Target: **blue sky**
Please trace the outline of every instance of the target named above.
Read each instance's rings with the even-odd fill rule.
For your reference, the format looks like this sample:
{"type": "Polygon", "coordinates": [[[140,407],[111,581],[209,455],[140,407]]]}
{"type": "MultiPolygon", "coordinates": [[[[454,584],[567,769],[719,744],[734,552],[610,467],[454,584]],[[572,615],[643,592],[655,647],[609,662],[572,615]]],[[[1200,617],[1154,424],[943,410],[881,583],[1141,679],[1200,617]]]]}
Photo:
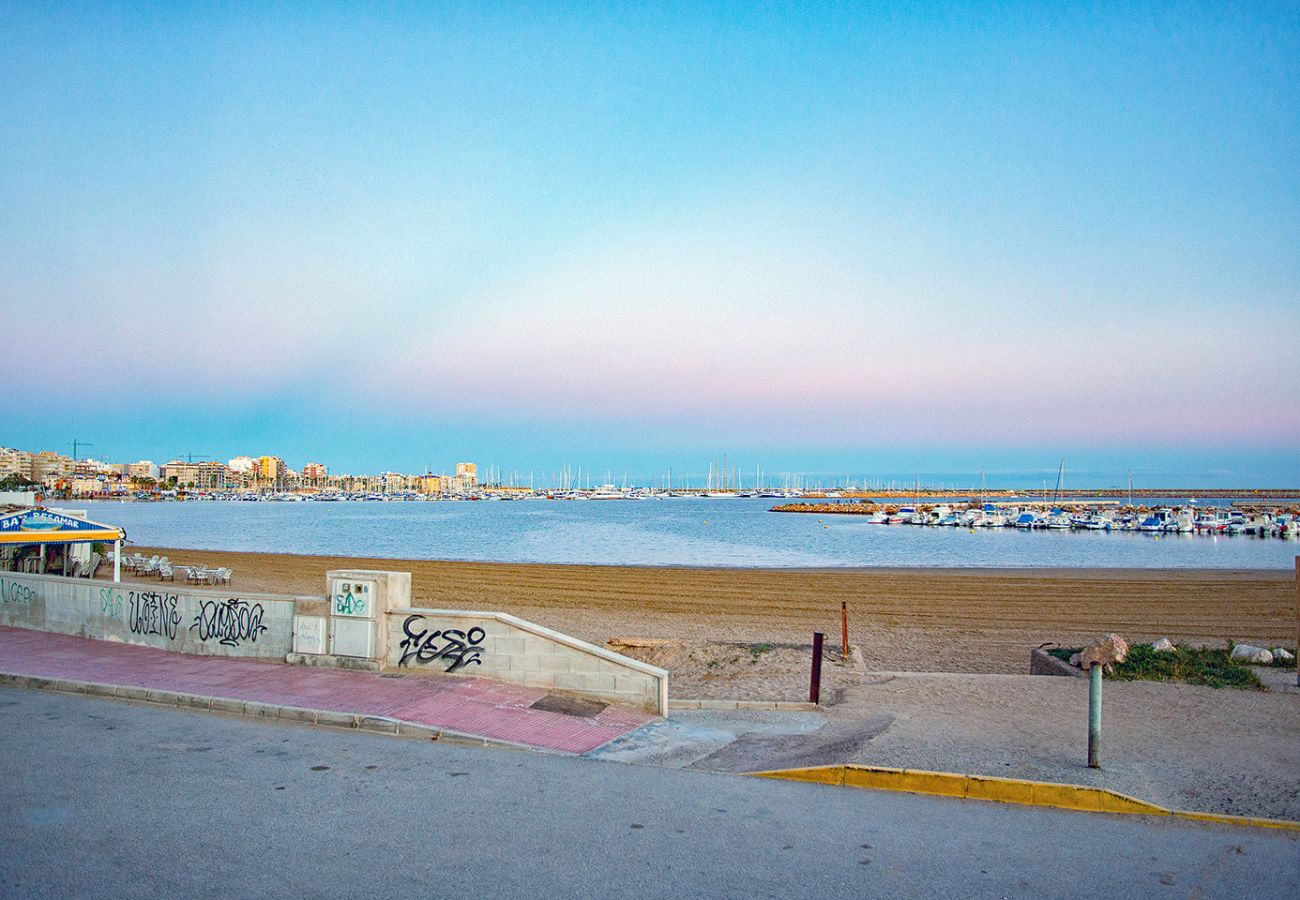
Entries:
{"type": "Polygon", "coordinates": [[[1010,473],[1034,483],[1064,455],[1083,477],[1116,484],[1130,468],[1161,480],[1298,485],[1300,473],[1300,13],[1294,5],[767,5],[568,5],[82,5],[0,9],[0,373],[0,443],[38,449],[85,438],[111,458],[278,452],[295,465],[316,458],[337,470],[442,469],[463,458],[541,474],[567,464],[640,475],[703,470],[722,451],[771,471],[1010,473]]]}

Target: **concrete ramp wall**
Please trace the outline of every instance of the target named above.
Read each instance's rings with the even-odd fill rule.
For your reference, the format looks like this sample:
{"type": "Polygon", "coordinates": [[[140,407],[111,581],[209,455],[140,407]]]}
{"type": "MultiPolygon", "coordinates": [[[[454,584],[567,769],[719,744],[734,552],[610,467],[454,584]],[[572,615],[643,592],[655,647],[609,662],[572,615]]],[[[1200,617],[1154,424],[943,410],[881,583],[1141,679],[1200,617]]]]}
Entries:
{"type": "MultiPolygon", "coordinates": [[[[635,707],[659,715],[667,714],[668,672],[505,613],[410,608],[408,578],[402,603],[390,603],[385,589],[365,595],[377,601],[366,617],[335,615],[326,597],[300,597],[199,589],[176,584],[121,583],[0,571],[0,624],[195,654],[261,658],[329,666],[363,666],[415,673],[476,676],[635,707]],[[374,640],[353,642],[361,655],[337,656],[325,646],[347,625],[373,628],[374,640]],[[316,637],[314,652],[302,652],[308,632],[316,637]]],[[[351,586],[387,573],[333,572],[351,586]]]]}
{"type": "Polygon", "coordinates": [[[389,609],[387,620],[387,665],[394,668],[452,675],[470,675],[563,692],[631,706],[661,715],[667,715],[668,672],[653,666],[504,613],[409,608],[389,609]]]}
{"type": "Polygon", "coordinates": [[[0,573],[0,624],[90,638],[112,640],[187,653],[283,660],[291,648],[295,597],[197,589],[166,582],[158,584],[122,583],[5,572],[0,573]]]}

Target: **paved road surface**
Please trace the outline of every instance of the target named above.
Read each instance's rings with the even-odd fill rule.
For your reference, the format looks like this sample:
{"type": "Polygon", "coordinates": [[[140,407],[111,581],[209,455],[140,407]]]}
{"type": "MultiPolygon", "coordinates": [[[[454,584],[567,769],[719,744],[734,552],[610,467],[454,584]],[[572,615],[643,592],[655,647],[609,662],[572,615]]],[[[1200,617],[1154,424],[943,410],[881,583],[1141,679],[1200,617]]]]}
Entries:
{"type": "Polygon", "coordinates": [[[771,781],[521,752],[489,750],[239,719],[100,699],[0,688],[0,896],[424,896],[469,898],[560,896],[815,896],[819,897],[1000,896],[1156,897],[1211,896],[1292,897],[1300,868],[1300,835],[1134,817],[1113,817],[771,781]]]}

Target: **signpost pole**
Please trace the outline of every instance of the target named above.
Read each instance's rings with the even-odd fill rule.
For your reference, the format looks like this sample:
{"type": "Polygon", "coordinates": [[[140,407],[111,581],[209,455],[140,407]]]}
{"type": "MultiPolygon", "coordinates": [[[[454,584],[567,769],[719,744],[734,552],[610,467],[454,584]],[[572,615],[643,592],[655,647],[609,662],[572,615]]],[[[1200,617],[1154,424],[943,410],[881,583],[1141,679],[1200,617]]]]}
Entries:
{"type": "Polygon", "coordinates": [[[1103,666],[1099,663],[1094,663],[1091,667],[1089,673],[1089,715],[1088,738],[1088,768],[1100,768],[1099,755],[1101,736],[1101,715],[1103,666]]]}

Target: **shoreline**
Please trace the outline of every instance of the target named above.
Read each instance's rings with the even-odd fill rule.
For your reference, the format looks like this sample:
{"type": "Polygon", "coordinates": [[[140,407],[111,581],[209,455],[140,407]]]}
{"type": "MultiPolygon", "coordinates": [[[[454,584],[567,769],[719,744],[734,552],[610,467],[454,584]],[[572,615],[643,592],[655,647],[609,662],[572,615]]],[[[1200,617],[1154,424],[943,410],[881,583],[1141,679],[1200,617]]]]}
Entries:
{"type": "MultiPolygon", "coordinates": [[[[1165,638],[1215,644],[1229,639],[1274,646],[1295,641],[1295,573],[1285,569],[773,568],[670,567],[431,560],[201,550],[136,546],[133,551],[166,554],[176,564],[222,565],[234,570],[233,592],[323,594],[325,571],[343,568],[397,569],[412,572],[412,604],[432,607],[500,610],[603,646],[613,638],[670,640],[695,649],[742,644],[807,646],[814,630],[824,632],[838,651],[841,601],[848,606],[851,645],[861,650],[868,670],[1027,673],[1030,652],[1041,643],[1086,641],[1113,630],[1132,641],[1165,638]]],[[[768,666],[747,666],[738,690],[761,695],[768,666]]],[[[804,654],[792,651],[791,666],[805,667],[804,654]]],[[[721,674],[716,666],[701,677],[721,674]]]]}
{"type": "MultiPolygon", "coordinates": [[[[740,573],[891,574],[895,575],[924,574],[962,575],[1015,574],[1034,575],[1051,574],[1104,577],[1111,575],[1140,579],[1144,573],[1175,577],[1184,574],[1206,576],[1218,574],[1272,577],[1294,583],[1293,567],[1198,567],[976,566],[754,566],[675,563],[676,564],[541,562],[444,557],[421,558],[396,556],[323,554],[271,551],[229,550],[128,543],[123,552],[151,554],[219,554],[271,559],[285,558],[307,560],[359,560],[389,563],[408,563],[414,566],[448,565],[552,568],[557,569],[615,569],[661,571],[740,573]]],[[[1300,558],[1300,544],[1296,556],[1300,558]]]]}

